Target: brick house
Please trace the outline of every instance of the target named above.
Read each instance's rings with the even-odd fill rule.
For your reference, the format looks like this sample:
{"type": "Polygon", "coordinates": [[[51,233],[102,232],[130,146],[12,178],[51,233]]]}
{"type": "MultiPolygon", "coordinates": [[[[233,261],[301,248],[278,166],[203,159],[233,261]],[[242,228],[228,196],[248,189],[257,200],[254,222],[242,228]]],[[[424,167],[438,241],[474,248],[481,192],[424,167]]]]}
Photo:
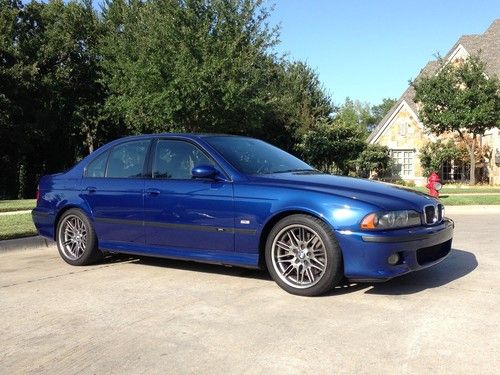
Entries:
{"type": "MultiPolygon", "coordinates": [[[[410,85],[396,103],[368,137],[369,144],[378,144],[387,146],[398,168],[395,178],[401,178],[406,181],[412,181],[419,185],[425,185],[425,179],[419,159],[419,151],[424,144],[437,141],[437,137],[427,132],[418,117],[418,106],[413,100],[415,92],[410,85]]],[[[500,78],[500,19],[496,19],[482,35],[463,35],[444,58],[449,64],[466,58],[470,55],[479,55],[486,64],[487,73],[495,74],[500,78]]],[[[497,127],[485,133],[480,139],[481,145],[488,145],[492,151],[492,157],[486,160],[484,164],[478,166],[483,168],[482,173],[490,184],[500,184],[500,131],[497,127]]],[[[448,161],[439,172],[445,181],[467,181],[468,175],[465,165],[456,165],[448,161]]],[[[438,61],[430,61],[421,71],[419,76],[435,73],[439,66],[438,61]]]]}

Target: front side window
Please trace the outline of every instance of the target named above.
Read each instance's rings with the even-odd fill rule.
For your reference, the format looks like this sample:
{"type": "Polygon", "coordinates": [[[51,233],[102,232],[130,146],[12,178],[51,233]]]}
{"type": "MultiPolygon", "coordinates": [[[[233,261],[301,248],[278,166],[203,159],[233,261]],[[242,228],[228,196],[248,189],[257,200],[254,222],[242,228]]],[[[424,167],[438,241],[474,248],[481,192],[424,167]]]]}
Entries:
{"type": "Polygon", "coordinates": [[[153,162],[153,178],[166,179],[192,179],[192,169],[197,166],[206,165],[214,165],[214,162],[203,152],[197,147],[189,142],[172,140],[159,140],[156,146],[155,156],[153,162]]]}
{"type": "Polygon", "coordinates": [[[142,177],[143,174],[144,164],[148,150],[150,140],[144,140],[140,141],[134,141],[125,143],[114,147],[112,150],[108,159],[106,177],[117,178],[137,178],[142,177]]]}
{"type": "Polygon", "coordinates": [[[85,170],[85,177],[93,177],[98,178],[103,177],[105,176],[106,168],[106,164],[109,152],[104,152],[104,153],[95,158],[94,160],[89,163],[85,170]]]}

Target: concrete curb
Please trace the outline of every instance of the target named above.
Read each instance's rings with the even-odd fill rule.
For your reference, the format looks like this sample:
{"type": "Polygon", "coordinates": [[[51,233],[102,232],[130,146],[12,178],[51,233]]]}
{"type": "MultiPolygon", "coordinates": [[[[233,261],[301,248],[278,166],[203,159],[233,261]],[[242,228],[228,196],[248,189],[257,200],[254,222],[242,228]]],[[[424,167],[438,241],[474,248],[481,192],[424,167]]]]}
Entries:
{"type": "Polygon", "coordinates": [[[27,250],[33,250],[43,248],[47,248],[55,245],[55,242],[41,236],[34,236],[30,237],[27,237],[15,239],[7,240],[0,241],[0,253],[12,251],[27,250]]]}

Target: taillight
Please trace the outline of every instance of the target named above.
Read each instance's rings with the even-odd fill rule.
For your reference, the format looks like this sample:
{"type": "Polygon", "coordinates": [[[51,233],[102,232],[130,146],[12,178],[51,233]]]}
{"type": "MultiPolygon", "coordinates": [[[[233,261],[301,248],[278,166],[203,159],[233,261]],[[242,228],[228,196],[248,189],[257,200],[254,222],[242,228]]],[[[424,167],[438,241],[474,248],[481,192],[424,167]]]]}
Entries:
{"type": "Polygon", "coordinates": [[[36,202],[38,203],[40,199],[40,195],[39,188],[37,185],[36,196],[36,202]]]}

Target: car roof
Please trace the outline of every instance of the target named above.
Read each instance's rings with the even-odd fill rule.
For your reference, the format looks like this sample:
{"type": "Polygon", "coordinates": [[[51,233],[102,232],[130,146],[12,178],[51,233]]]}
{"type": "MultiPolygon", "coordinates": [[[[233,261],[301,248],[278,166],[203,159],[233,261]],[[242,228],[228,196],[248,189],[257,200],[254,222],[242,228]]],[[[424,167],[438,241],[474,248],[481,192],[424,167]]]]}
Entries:
{"type": "Polygon", "coordinates": [[[153,137],[157,138],[162,137],[183,137],[193,139],[205,138],[210,137],[224,137],[247,138],[253,138],[248,136],[228,134],[216,133],[152,133],[150,134],[145,134],[133,135],[120,138],[121,140],[126,139],[139,139],[153,137]]]}

